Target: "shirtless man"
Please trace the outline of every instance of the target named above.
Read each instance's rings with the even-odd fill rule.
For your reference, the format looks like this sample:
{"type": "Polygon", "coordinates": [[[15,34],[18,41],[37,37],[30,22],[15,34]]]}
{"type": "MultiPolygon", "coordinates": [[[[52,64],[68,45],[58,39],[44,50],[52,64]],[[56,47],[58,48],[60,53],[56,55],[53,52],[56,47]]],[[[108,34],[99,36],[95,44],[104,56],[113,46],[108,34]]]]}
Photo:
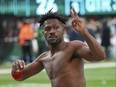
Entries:
{"type": "Polygon", "coordinates": [[[84,59],[90,61],[98,61],[102,60],[106,58],[104,51],[100,45],[88,32],[85,28],[84,25],[83,21],[79,18],[74,9],[71,9],[70,14],[71,12],[72,20],[72,24],[73,28],[83,36],[88,45],[80,41],[77,41],[65,42],[63,38],[63,35],[66,28],[65,22],[67,21],[66,18],[59,14],[50,12],[44,15],[40,18],[40,23],[42,30],[44,36],[48,44],[49,50],[50,51],[45,52],[39,56],[36,60],[29,64],[25,66],[25,64],[23,60],[18,60],[13,62],[12,67],[12,73],[11,73],[14,79],[18,81],[22,81],[38,73],[44,69],[45,69],[48,75],[51,82],[52,87],[86,87],[86,84],[84,74],[84,63],[83,61],[84,59]]]}

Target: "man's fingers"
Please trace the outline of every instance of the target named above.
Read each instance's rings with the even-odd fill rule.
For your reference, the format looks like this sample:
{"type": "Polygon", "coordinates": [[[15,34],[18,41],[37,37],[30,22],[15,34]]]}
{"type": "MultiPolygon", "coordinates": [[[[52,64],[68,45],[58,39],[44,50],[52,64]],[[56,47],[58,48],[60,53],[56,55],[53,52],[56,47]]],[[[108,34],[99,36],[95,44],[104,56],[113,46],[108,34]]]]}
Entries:
{"type": "Polygon", "coordinates": [[[77,14],[74,8],[72,8],[75,18],[77,15],[77,14]]]}
{"type": "Polygon", "coordinates": [[[70,13],[73,18],[75,17],[73,12],[72,11],[71,9],[70,12],[70,13]]]}
{"type": "Polygon", "coordinates": [[[18,61],[16,61],[15,64],[16,68],[16,72],[19,72],[20,70],[19,71],[20,65],[18,61]]]}
{"type": "Polygon", "coordinates": [[[78,14],[77,13],[73,7],[72,9],[75,17],[79,18],[78,14]]]}
{"type": "Polygon", "coordinates": [[[20,72],[23,68],[24,70],[25,64],[23,60],[16,60],[18,61],[14,61],[12,64],[12,69],[16,71],[16,72],[20,72]]]}
{"type": "Polygon", "coordinates": [[[17,68],[15,62],[13,62],[12,65],[12,69],[16,70],[17,68]]]}
{"type": "Polygon", "coordinates": [[[20,67],[22,70],[25,66],[25,62],[22,60],[20,60],[20,67]]]}
{"type": "Polygon", "coordinates": [[[17,61],[19,65],[17,66],[19,66],[19,70],[22,70],[24,68],[25,64],[23,60],[18,60],[20,61],[17,61]]]}

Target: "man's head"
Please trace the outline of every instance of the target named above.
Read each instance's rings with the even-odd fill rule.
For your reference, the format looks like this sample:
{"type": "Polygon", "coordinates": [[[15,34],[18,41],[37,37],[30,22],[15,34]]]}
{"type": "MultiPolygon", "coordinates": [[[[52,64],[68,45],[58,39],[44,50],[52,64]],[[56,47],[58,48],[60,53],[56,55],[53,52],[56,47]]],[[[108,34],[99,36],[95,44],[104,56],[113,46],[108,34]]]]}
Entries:
{"type": "Polygon", "coordinates": [[[55,45],[59,44],[63,39],[63,37],[64,31],[66,27],[65,24],[67,21],[67,17],[64,17],[63,15],[56,13],[49,12],[46,14],[41,16],[39,21],[40,25],[40,26],[42,29],[43,34],[45,38],[48,43],[48,44],[55,45]]]}

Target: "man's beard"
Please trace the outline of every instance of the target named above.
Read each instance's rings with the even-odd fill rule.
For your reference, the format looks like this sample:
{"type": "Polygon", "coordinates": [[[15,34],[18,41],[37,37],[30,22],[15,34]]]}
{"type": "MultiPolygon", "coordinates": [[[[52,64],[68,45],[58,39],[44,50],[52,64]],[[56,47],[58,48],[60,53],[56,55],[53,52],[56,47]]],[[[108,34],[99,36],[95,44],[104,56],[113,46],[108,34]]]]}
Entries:
{"type": "Polygon", "coordinates": [[[51,42],[53,41],[47,41],[48,44],[54,46],[58,45],[62,40],[56,39],[58,40],[51,42]]]}

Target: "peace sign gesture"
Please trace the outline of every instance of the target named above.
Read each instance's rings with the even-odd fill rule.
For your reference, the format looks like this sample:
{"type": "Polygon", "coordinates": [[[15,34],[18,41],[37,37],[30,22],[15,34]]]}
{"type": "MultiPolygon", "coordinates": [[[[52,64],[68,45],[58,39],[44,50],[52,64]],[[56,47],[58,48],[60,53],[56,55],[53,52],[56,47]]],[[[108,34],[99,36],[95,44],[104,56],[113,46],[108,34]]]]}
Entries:
{"type": "Polygon", "coordinates": [[[76,12],[74,8],[73,7],[70,11],[70,12],[72,19],[72,25],[75,30],[81,33],[83,33],[85,30],[84,23],[82,19],[80,18],[79,17],[76,12]]]}

